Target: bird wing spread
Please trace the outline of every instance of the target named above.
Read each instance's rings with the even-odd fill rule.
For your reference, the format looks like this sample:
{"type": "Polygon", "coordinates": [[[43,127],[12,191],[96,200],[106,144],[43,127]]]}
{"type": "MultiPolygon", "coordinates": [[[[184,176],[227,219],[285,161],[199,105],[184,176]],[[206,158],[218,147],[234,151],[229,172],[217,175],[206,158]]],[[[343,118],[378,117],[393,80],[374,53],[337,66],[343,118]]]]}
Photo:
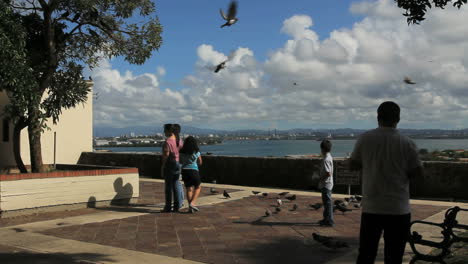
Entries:
{"type": "Polygon", "coordinates": [[[235,18],[236,17],[237,7],[237,3],[236,1],[232,1],[229,7],[228,14],[228,18],[231,19],[235,18]]]}
{"type": "Polygon", "coordinates": [[[220,13],[221,15],[224,20],[228,20],[228,19],[224,13],[222,9],[220,9],[220,13]]]}

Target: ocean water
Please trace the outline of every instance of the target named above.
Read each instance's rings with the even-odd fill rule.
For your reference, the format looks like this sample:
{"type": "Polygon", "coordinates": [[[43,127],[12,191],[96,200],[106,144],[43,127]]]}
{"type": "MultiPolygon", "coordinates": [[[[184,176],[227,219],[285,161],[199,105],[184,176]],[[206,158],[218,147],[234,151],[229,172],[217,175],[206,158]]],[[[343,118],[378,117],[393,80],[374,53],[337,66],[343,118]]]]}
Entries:
{"type": "MultiPolygon", "coordinates": [[[[202,154],[209,152],[214,155],[245,156],[261,157],[266,156],[281,157],[289,155],[308,155],[320,153],[320,141],[306,140],[272,140],[268,141],[262,140],[230,140],[218,145],[204,145],[200,146],[202,154]]],[[[468,150],[468,139],[414,139],[419,149],[424,148],[430,151],[450,149],[463,149],[468,150]]],[[[355,144],[355,140],[332,140],[332,155],[335,157],[345,157],[347,153],[351,153],[355,144]]],[[[161,152],[161,147],[104,147],[96,149],[107,149],[113,152],[161,152]]]]}

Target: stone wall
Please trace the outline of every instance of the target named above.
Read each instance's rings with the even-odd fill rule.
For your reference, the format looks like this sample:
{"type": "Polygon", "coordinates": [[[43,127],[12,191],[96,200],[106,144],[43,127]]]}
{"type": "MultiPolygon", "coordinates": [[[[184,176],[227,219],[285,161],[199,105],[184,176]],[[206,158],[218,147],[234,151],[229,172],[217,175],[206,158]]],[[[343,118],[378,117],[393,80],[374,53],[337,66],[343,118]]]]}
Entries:
{"type": "MultiPolygon", "coordinates": [[[[217,183],[239,185],[273,187],[300,189],[313,189],[317,187],[320,159],[299,158],[253,157],[219,156],[203,155],[203,165],[200,169],[200,173],[204,182],[211,182],[215,179],[217,183]]],[[[433,198],[450,198],[468,200],[468,163],[454,162],[424,162],[424,176],[413,181],[411,185],[412,197],[433,198]]],[[[161,178],[160,171],[160,155],[147,153],[101,153],[83,152],[79,160],[79,164],[133,167],[138,167],[141,176],[156,178],[161,178]]],[[[333,191],[343,193],[347,192],[347,186],[337,185],[333,191]]],[[[360,186],[353,186],[352,193],[359,193],[360,186]]],[[[344,160],[335,159],[335,167],[341,164],[344,160]]]]}

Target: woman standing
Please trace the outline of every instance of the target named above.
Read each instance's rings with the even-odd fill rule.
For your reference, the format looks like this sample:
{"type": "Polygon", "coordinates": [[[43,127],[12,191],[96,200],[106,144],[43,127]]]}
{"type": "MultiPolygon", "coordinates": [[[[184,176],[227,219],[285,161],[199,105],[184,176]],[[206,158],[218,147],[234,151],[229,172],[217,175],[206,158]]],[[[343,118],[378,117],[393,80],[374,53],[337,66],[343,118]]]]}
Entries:
{"type": "MultiPolygon", "coordinates": [[[[180,137],[181,127],[179,124],[173,124],[174,135],[178,144],[178,146],[179,153],[183,145],[183,141],[180,137]]],[[[178,188],[179,192],[180,191],[179,195],[180,199],[180,204],[179,208],[183,207],[184,195],[183,186],[182,188],[181,179],[181,175],[179,175],[179,179],[177,182],[177,184],[181,185],[178,188]]]]}
{"type": "Polygon", "coordinates": [[[201,189],[200,185],[201,181],[199,173],[198,166],[202,164],[202,160],[201,156],[197,142],[195,138],[190,136],[185,139],[182,149],[180,151],[180,157],[182,168],[182,176],[186,189],[187,195],[187,199],[189,206],[189,212],[192,213],[199,210],[196,206],[196,201],[200,193],[201,189]]]}
{"type": "Polygon", "coordinates": [[[172,206],[172,199],[174,196],[174,206],[173,211],[178,212],[180,207],[182,207],[183,200],[182,193],[182,188],[181,184],[179,180],[180,175],[179,152],[179,147],[180,143],[174,132],[174,131],[178,131],[173,124],[164,124],[164,133],[167,138],[164,143],[162,149],[162,155],[161,174],[164,178],[165,186],[165,206],[162,212],[171,212],[172,206]]]}

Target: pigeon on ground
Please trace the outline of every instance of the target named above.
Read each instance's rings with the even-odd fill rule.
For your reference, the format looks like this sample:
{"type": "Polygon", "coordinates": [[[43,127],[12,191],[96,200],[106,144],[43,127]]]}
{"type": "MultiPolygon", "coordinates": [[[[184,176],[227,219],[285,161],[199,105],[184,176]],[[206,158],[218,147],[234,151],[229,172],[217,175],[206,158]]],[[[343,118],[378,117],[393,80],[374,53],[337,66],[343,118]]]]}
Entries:
{"type": "Polygon", "coordinates": [[[282,204],[282,200],[281,199],[277,199],[277,205],[279,208],[282,204]]]}
{"type": "Polygon", "coordinates": [[[219,192],[214,188],[210,188],[210,193],[212,194],[216,194],[219,192]]]}
{"type": "Polygon", "coordinates": [[[355,209],[356,208],[358,209],[361,208],[361,204],[359,203],[357,203],[353,205],[355,209]]]}
{"type": "Polygon", "coordinates": [[[326,247],[329,248],[333,249],[337,249],[346,247],[350,247],[349,246],[346,242],[337,240],[335,238],[324,236],[314,233],[312,235],[314,240],[320,243],[326,247]]]}
{"type": "Polygon", "coordinates": [[[267,217],[271,215],[272,215],[272,213],[268,208],[265,212],[265,217],[267,217]]]}
{"type": "Polygon", "coordinates": [[[226,190],[224,190],[223,195],[225,198],[231,198],[231,197],[226,190]]]}
{"type": "Polygon", "coordinates": [[[293,196],[286,197],[284,197],[290,201],[292,201],[296,200],[296,195],[291,195],[293,196]]]}
{"type": "Polygon", "coordinates": [[[228,61],[223,61],[223,62],[217,65],[214,71],[216,73],[218,73],[220,70],[225,68],[226,66],[226,62],[228,61]]]}
{"type": "Polygon", "coordinates": [[[342,200],[336,199],[338,200],[334,200],[334,205],[337,205],[342,204],[345,202],[342,200]]]}
{"type": "Polygon", "coordinates": [[[282,192],[277,195],[281,196],[284,196],[290,193],[288,192],[282,192]]]}
{"type": "Polygon", "coordinates": [[[251,192],[255,195],[257,195],[261,192],[257,191],[253,191],[251,192]]]}
{"type": "Polygon", "coordinates": [[[266,197],[268,196],[268,193],[262,193],[263,196],[266,197]]]}
{"type": "Polygon", "coordinates": [[[320,203],[316,203],[314,204],[310,204],[309,206],[314,209],[317,210],[321,208],[322,206],[322,204],[320,203]]]}
{"type": "Polygon", "coordinates": [[[280,207],[276,207],[275,209],[276,213],[278,213],[282,210],[281,209],[280,207]]]}
{"type": "Polygon", "coordinates": [[[237,2],[235,1],[231,1],[227,15],[224,13],[222,9],[220,9],[220,12],[221,16],[226,22],[225,24],[221,25],[221,29],[222,28],[226,26],[230,26],[234,24],[238,21],[238,18],[236,18],[237,8],[237,2]]]}
{"type": "Polygon", "coordinates": [[[413,85],[417,83],[413,81],[408,77],[407,76],[404,78],[404,82],[407,84],[413,85]]]}
{"type": "Polygon", "coordinates": [[[362,200],[362,196],[360,195],[354,195],[354,199],[355,198],[357,202],[361,202],[362,200]]]}
{"type": "Polygon", "coordinates": [[[296,86],[298,84],[295,82],[292,84],[296,86]]]}
{"type": "Polygon", "coordinates": [[[294,211],[298,209],[298,205],[296,204],[294,204],[291,210],[292,211],[294,211]]]}
{"type": "Polygon", "coordinates": [[[352,209],[349,209],[344,206],[340,204],[337,205],[336,204],[333,208],[333,211],[338,210],[342,212],[343,215],[345,212],[352,211],[352,209]]]}

